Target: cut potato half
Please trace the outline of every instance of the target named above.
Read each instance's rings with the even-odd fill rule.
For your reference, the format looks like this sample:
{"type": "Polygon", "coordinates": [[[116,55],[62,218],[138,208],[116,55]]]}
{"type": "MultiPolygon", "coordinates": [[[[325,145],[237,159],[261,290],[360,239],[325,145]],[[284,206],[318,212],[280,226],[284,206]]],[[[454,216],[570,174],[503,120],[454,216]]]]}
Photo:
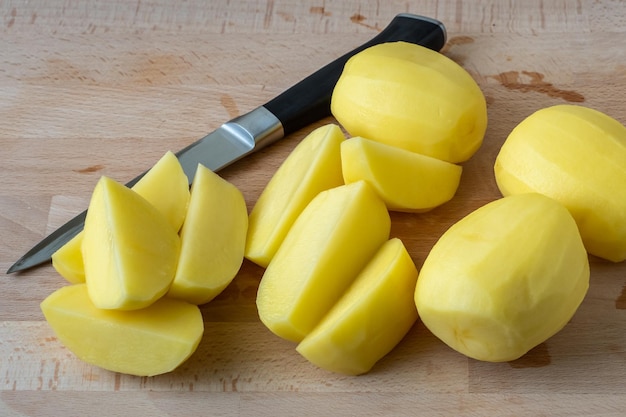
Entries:
{"type": "Polygon", "coordinates": [[[289,155],[268,183],[251,211],[249,219],[249,227],[246,246],[246,258],[263,267],[267,266],[298,216],[312,199],[320,192],[341,185],[343,181],[341,172],[340,145],[345,138],[341,130],[336,124],[329,124],[316,129],[304,138],[289,155]]]}
{"type": "Polygon", "coordinates": [[[234,278],[239,270],[243,261],[246,235],[248,224],[248,214],[245,200],[238,188],[204,166],[198,165],[192,186],[189,207],[181,232],[181,250],[175,276],[167,295],[196,304],[205,304],[221,293],[234,278]]]}
{"type": "Polygon", "coordinates": [[[286,339],[299,342],[313,329],[349,286],[360,271],[383,243],[390,237],[390,217],[384,203],[367,183],[360,181],[352,184],[340,186],[320,193],[309,204],[295,222],[261,279],[257,295],[257,306],[260,319],[272,332],[286,339]]]}
{"type": "Polygon", "coordinates": [[[107,177],[102,177],[97,184],[92,195],[85,222],[82,252],[85,268],[85,275],[90,298],[98,308],[127,310],[144,308],[151,304],[166,293],[174,277],[180,249],[180,238],[166,217],[145,199],[132,190],[107,177]]]}
{"type": "Polygon", "coordinates": [[[386,242],[360,273],[352,285],[316,327],[297,346],[297,351],[316,366],[335,372],[352,375],[367,373],[376,362],[388,353],[401,341],[417,319],[417,313],[413,297],[418,271],[400,239],[395,238],[386,242]]]}
{"type": "Polygon", "coordinates": [[[345,183],[351,183],[362,179],[372,185],[391,211],[418,212],[424,212],[432,209],[452,199],[459,185],[462,171],[461,166],[360,137],[354,137],[343,142],[341,148],[342,170],[345,183]]]}
{"type": "Polygon", "coordinates": [[[152,376],[172,371],[191,356],[196,349],[202,337],[204,326],[202,316],[198,307],[178,300],[163,298],[144,309],[132,311],[106,310],[96,308],[91,301],[84,283],[60,288],[47,297],[41,304],[41,309],[47,321],[61,342],[81,360],[111,371],[140,376],[152,376]]]}

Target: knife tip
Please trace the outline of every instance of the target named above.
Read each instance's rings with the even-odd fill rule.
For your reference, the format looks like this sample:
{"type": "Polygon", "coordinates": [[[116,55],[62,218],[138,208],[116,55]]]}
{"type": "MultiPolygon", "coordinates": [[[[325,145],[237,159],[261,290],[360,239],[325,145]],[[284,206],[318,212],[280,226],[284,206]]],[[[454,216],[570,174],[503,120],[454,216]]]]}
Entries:
{"type": "Polygon", "coordinates": [[[14,273],[20,272],[32,268],[44,262],[37,262],[30,256],[24,255],[11,266],[10,266],[6,272],[7,275],[14,273]]]}
{"type": "Polygon", "coordinates": [[[16,262],[10,267],[8,269],[6,272],[7,275],[16,272],[20,271],[24,268],[21,267],[23,262],[23,259],[21,259],[16,262]]]}

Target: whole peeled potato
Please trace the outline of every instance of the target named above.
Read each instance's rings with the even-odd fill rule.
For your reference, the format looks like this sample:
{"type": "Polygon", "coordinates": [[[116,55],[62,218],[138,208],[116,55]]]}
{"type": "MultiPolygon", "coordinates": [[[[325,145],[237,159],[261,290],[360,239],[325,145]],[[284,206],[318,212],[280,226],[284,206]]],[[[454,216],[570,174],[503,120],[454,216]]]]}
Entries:
{"type": "Polygon", "coordinates": [[[575,105],[557,105],[539,110],[529,116],[515,127],[504,143],[496,159],[494,170],[498,187],[504,196],[529,192],[538,192],[558,200],[568,209],[576,221],[588,253],[616,262],[626,260],[626,127],[608,115],[587,107],[575,105]]]}
{"type": "Polygon", "coordinates": [[[487,124],[487,110],[484,95],[474,80],[465,69],[444,55],[421,46],[405,42],[390,42],[370,47],[352,57],[346,64],[333,92],[331,100],[331,112],[351,136],[359,136],[453,163],[461,162],[470,158],[481,145],[487,124]]]}
{"type": "Polygon", "coordinates": [[[436,243],[424,262],[415,288],[415,302],[421,320],[431,332],[452,348],[474,359],[495,362],[515,360],[562,329],[573,316],[588,291],[590,273],[588,258],[576,225],[568,211],[557,201],[537,193],[528,193],[502,198],[479,208],[449,228],[436,243]]]}

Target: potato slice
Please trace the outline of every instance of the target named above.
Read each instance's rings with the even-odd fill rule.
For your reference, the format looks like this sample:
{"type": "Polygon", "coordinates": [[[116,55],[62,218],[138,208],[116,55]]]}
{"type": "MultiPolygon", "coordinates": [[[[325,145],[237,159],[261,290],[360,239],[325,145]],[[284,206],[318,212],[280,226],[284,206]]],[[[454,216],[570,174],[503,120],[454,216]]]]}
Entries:
{"type": "Polygon", "coordinates": [[[175,230],[162,213],[137,193],[107,177],[102,177],[97,184],[92,195],[85,222],[82,250],[85,267],[85,275],[91,300],[98,308],[111,309],[138,309],[148,306],[166,293],[174,276],[180,249],[180,239],[175,230]]]}
{"type": "Polygon", "coordinates": [[[362,179],[372,185],[386,204],[389,210],[408,212],[424,212],[432,209],[450,200],[454,196],[459,185],[462,171],[461,166],[360,137],[354,137],[343,142],[341,147],[342,170],[345,183],[351,183],[362,179]]]}
{"type": "Polygon", "coordinates": [[[174,230],[179,231],[184,221],[186,215],[190,197],[189,185],[189,181],[180,164],[177,158],[170,150],[131,188],[153,205],[157,210],[163,214],[172,226],[174,230]]]}
{"type": "Polygon", "coordinates": [[[202,316],[198,307],[178,300],[163,298],[144,309],[131,311],[105,310],[96,308],[90,300],[85,283],[60,288],[47,297],[41,304],[41,309],[47,321],[60,341],[81,360],[111,371],[140,376],[151,376],[172,371],[187,359],[196,349],[201,339],[204,328],[202,316]]]}
{"type": "Polygon", "coordinates": [[[480,148],[487,125],[487,109],[484,95],[475,81],[465,69],[444,55],[419,45],[406,42],[389,42],[370,47],[350,58],[347,62],[332,94],[331,101],[331,112],[350,135],[363,137],[454,163],[466,161],[480,148]]]}
{"type": "Polygon", "coordinates": [[[344,138],[342,131],[337,125],[329,124],[314,130],[298,144],[276,172],[262,193],[251,211],[249,219],[249,227],[246,246],[246,258],[263,267],[268,265],[295,220],[310,201],[320,192],[341,185],[343,181],[341,172],[340,145],[344,138]]]}
{"type": "Polygon", "coordinates": [[[360,181],[352,184],[340,186],[320,193],[310,202],[296,221],[263,275],[257,294],[257,305],[260,319],[272,332],[286,339],[299,342],[311,331],[340,297],[380,246],[388,239],[390,231],[390,217],[383,202],[366,182],[360,181]]]}
{"type": "Polygon", "coordinates": [[[83,231],[81,231],[52,254],[51,258],[54,269],[71,284],[85,283],[85,279],[84,264],[81,250],[83,238],[83,231]]]}
{"type": "Polygon", "coordinates": [[[528,192],[538,192],[554,198],[566,206],[576,221],[588,253],[616,262],[626,260],[626,127],[616,120],[596,110],[577,105],[557,105],[536,111],[520,123],[509,135],[497,156],[494,168],[497,184],[504,196],[528,192]]]}
{"type": "Polygon", "coordinates": [[[188,212],[181,231],[181,250],[175,277],[168,292],[168,296],[182,299],[194,304],[203,304],[208,302],[220,293],[234,278],[241,266],[243,259],[248,220],[246,203],[241,192],[232,184],[202,165],[198,165],[192,187],[188,212]]]}
{"type": "Polygon", "coordinates": [[[550,198],[537,193],[528,193],[503,198],[481,207],[450,227],[434,246],[423,264],[415,291],[416,306],[422,322],[438,337],[452,348],[470,357],[480,360],[497,362],[517,359],[562,329],[574,314],[586,294],[589,284],[589,263],[579,232],[571,215],[561,204],[550,198]]]}
{"type": "MultiPolygon", "coordinates": [[[[183,222],[186,213],[189,200],[189,189],[188,180],[177,158],[172,152],[168,152],[131,188],[151,203],[168,219],[175,230],[179,230],[183,222]]],[[[83,235],[82,231],[69,241],[52,255],[52,264],[58,273],[71,283],[85,282],[84,265],[81,250],[83,235]]]]}
{"type": "Polygon", "coordinates": [[[375,363],[392,350],[403,338],[418,318],[413,298],[418,272],[401,240],[395,238],[386,242],[360,273],[352,285],[316,327],[301,341],[296,350],[308,360],[321,368],[340,373],[354,375],[366,373],[373,367],[375,363]]]}

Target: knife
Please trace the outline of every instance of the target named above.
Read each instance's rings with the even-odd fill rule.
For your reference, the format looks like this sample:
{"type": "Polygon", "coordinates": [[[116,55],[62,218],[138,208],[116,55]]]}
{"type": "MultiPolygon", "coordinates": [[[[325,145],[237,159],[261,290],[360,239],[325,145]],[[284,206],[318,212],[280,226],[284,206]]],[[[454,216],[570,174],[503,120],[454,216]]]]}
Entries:
{"type": "MultiPolygon", "coordinates": [[[[446,42],[446,30],[444,24],[435,19],[407,13],[401,13],[394,17],[387,27],[369,41],[337,59],[296,84],[268,102],[247,113],[237,117],[225,123],[216,130],[176,153],[190,184],[199,162],[213,171],[217,171],[254,152],[322,118],[331,116],[330,107],[331,94],[347,60],[355,54],[373,45],[393,41],[405,41],[421,45],[436,51],[440,50],[446,42]]],[[[31,249],[7,270],[7,274],[24,270],[50,261],[52,254],[83,229],[86,214],[85,210],[45,238],[31,249]]],[[[145,172],[125,185],[132,187],[145,173],[145,172]]]]}

